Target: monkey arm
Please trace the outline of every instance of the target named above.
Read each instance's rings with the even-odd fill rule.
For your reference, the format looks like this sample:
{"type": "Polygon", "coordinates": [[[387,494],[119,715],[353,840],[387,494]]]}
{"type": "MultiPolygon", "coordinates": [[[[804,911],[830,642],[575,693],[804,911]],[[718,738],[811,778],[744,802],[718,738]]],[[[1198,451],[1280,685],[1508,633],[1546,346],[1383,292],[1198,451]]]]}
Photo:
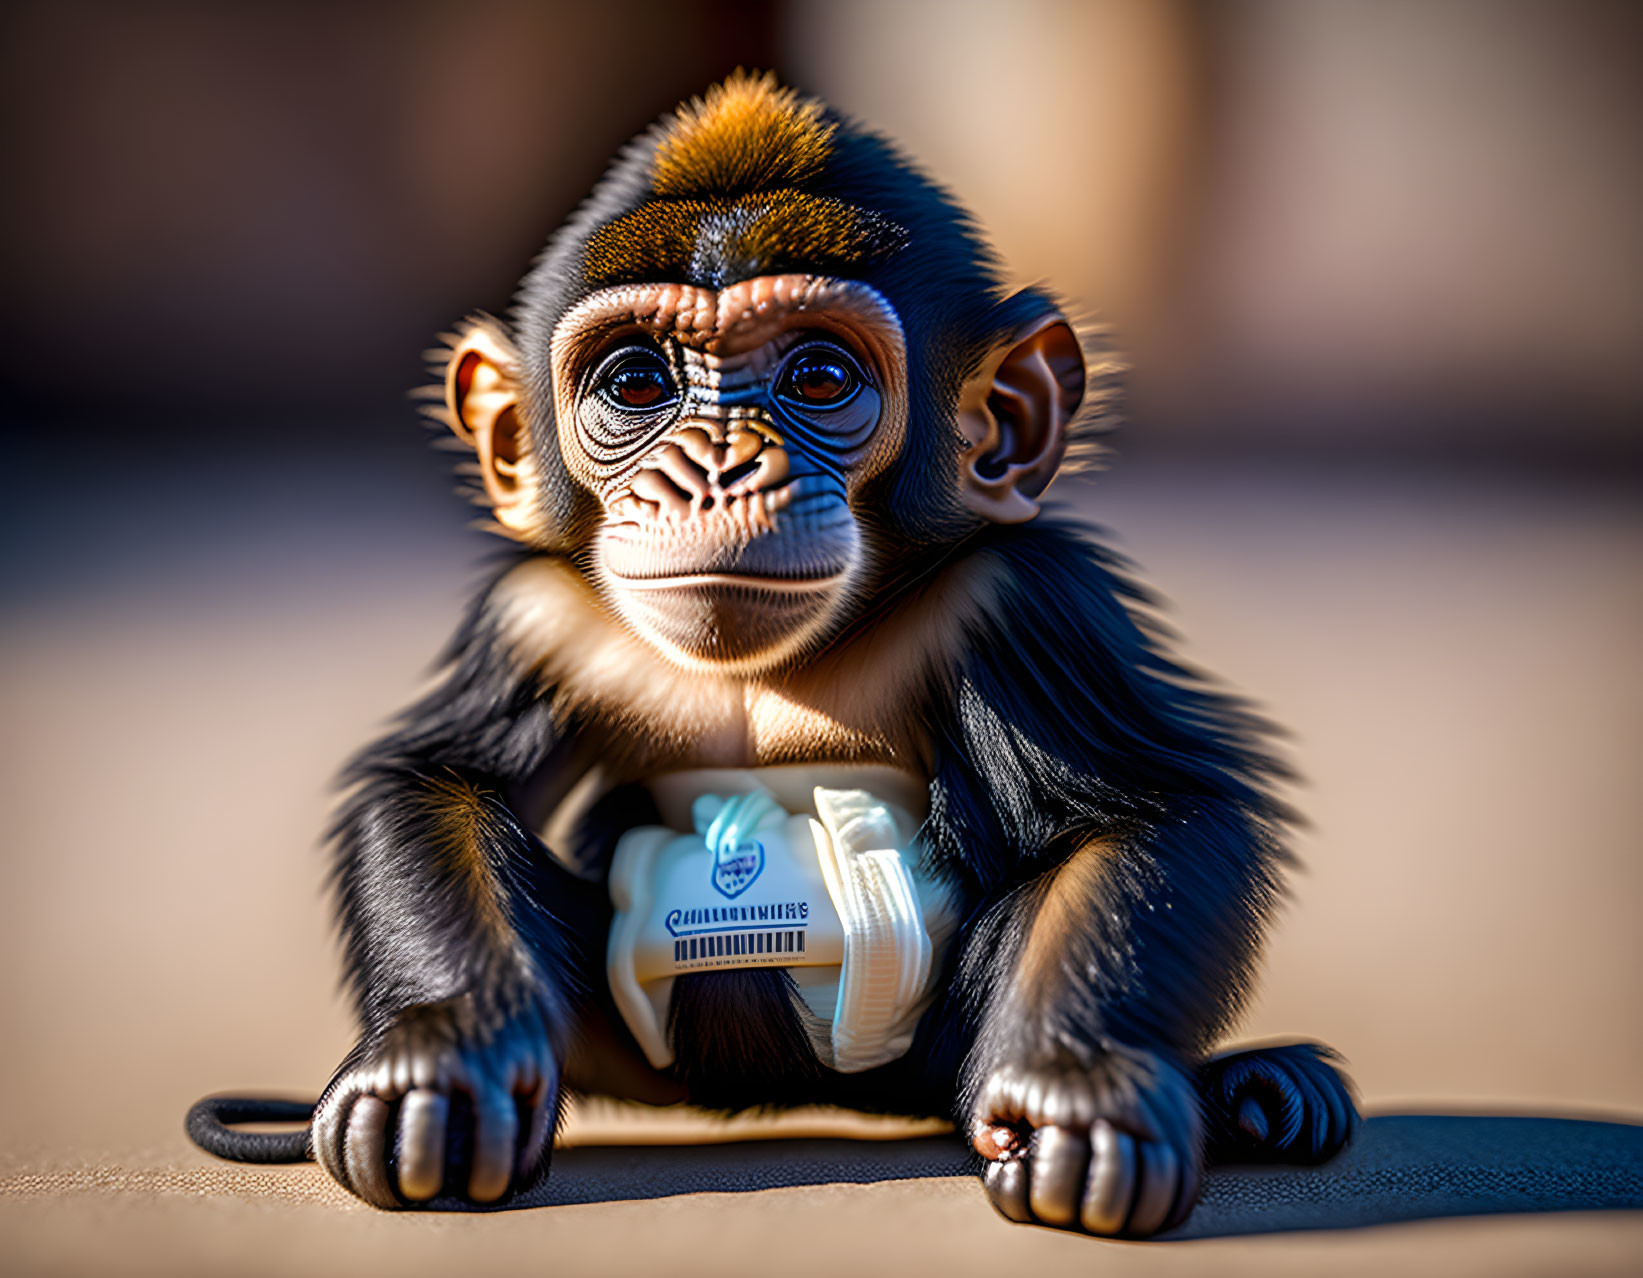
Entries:
{"type": "Polygon", "coordinates": [[[1342,1147],[1357,1121],[1349,1087],[1325,1053],[1306,1043],[1262,1048],[1203,1063],[1205,1053],[1247,992],[1259,922],[1274,887],[1258,861],[1238,852],[1267,838],[1236,806],[1200,802],[1155,824],[1086,840],[1050,869],[1004,893],[983,916],[962,953],[960,982],[978,992],[984,1010],[962,1075],[960,1111],[976,1149],[989,1160],[984,1180],[991,1199],[1007,1217],[1141,1237],[1179,1223],[1196,1199],[1204,1154],[1241,1161],[1319,1161],[1342,1147]]]}
{"type": "Polygon", "coordinates": [[[1264,726],[1240,704],[1204,686],[1166,656],[1110,555],[1050,523],[1002,538],[989,552],[1007,566],[999,609],[957,671],[933,788],[929,844],[971,891],[976,907],[959,963],[974,1020],[960,1081],[961,1107],[979,1151],[991,1159],[989,1190],[1005,1213],[1109,1233],[1150,1233],[1185,1213],[1195,1189],[1201,1142],[1191,1067],[1235,1011],[1245,990],[1261,928],[1277,896],[1285,812],[1268,789],[1279,768],[1261,749],[1264,726]]]}
{"type": "Polygon", "coordinates": [[[484,1202],[532,1176],[545,1161],[569,1021],[570,951],[584,901],[547,867],[546,853],[509,808],[508,795],[546,760],[561,736],[536,688],[514,671],[492,635],[482,603],[453,644],[446,676],[385,738],[359,755],[345,776],[352,785],[333,830],[334,880],[349,978],[363,1026],[362,1040],[339,1069],[315,1112],[314,1153],[342,1184],[381,1207],[432,1197],[444,1185],[484,1202]]]}
{"type": "Polygon", "coordinates": [[[1085,837],[1047,870],[1002,892],[984,912],[976,930],[975,958],[987,955],[985,975],[989,1012],[967,1069],[972,1090],[979,1075],[1006,1057],[1061,1059],[1087,1064],[1114,1042],[1163,1051],[1185,1062],[1200,1057],[1225,1028],[1247,992],[1261,927],[1277,890],[1270,863],[1270,835],[1229,804],[1198,801],[1146,824],[1116,826],[1108,833],[1085,837]]]}
{"type": "Polygon", "coordinates": [[[1200,988],[1214,981],[1215,957],[1189,937],[1174,955],[1153,952],[1142,939],[1146,914],[1174,914],[1150,853],[1132,835],[1111,834],[1082,841],[1054,867],[1008,891],[987,910],[961,954],[962,979],[976,986],[982,1008],[978,1032],[963,1067],[960,1114],[976,1149],[989,1161],[983,1183],[1005,1216],[1110,1234],[1151,1234],[1183,1218],[1197,1196],[1203,1134],[1188,1056],[1206,1031],[1192,1019],[1218,992],[1200,988]]]}
{"type": "Polygon", "coordinates": [[[564,736],[532,681],[522,679],[495,638],[483,598],[452,643],[441,683],[402,715],[393,730],[354,759],[343,776],[350,788],[332,829],[335,888],[350,983],[362,1021],[369,1030],[408,1006],[469,994],[479,1015],[504,1014],[509,1001],[530,995],[557,1013],[556,970],[564,965],[562,930],[535,890],[547,855],[509,806],[512,797],[564,736]]]}
{"type": "Polygon", "coordinates": [[[1288,810],[1271,792],[1284,768],[1266,752],[1267,725],[1241,702],[1212,688],[1164,653],[1159,632],[1139,605],[1147,602],[1114,557],[1073,530],[1046,521],[1003,536],[986,552],[999,560],[1000,597],[990,625],[974,636],[942,711],[927,842],[936,858],[967,887],[994,945],[1020,953],[1023,971],[997,961],[988,964],[989,987],[1008,978],[1046,989],[1043,1034],[1070,1038],[1126,1035],[1183,1052],[1203,1050],[1237,1009],[1263,925],[1278,896],[1288,810]]]}
{"type": "MultiPolygon", "coordinates": [[[[1183,1051],[1202,1049],[1235,1010],[1262,927],[1278,896],[1288,810],[1271,792],[1286,770],[1265,749],[1270,727],[1238,700],[1215,689],[1164,653],[1159,630],[1115,557],[1073,529],[1045,521],[1003,534],[983,553],[995,557],[1000,594],[989,624],[974,635],[933,718],[938,734],[927,847],[970,894],[975,918],[993,919],[994,945],[1022,946],[1035,935],[1059,931],[1065,943],[1042,940],[1023,950],[1035,983],[1090,987],[1069,1003],[1056,996],[1059,1032],[1127,1033],[1183,1051]]],[[[1006,964],[988,968],[995,983],[1006,964]]]]}
{"type": "Polygon", "coordinates": [[[555,954],[564,947],[552,920],[530,891],[529,862],[541,854],[502,800],[493,778],[449,766],[382,773],[361,785],[339,823],[337,833],[337,884],[349,973],[364,1027],[373,1032],[408,1007],[456,998],[467,998],[480,1025],[506,1018],[527,1000],[540,1004],[549,1025],[564,1025],[555,954]]]}

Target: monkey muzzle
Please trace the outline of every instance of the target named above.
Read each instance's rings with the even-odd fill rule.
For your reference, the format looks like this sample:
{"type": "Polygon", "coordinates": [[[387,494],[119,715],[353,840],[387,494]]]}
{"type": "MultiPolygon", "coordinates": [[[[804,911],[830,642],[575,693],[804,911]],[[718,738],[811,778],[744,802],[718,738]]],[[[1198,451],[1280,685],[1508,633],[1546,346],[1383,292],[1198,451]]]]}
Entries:
{"type": "Polygon", "coordinates": [[[703,793],[692,804],[693,832],[647,826],[627,832],[617,846],[609,880],[615,912],[607,954],[607,974],[616,1006],[651,1064],[661,1070],[673,1064],[674,1050],[665,1032],[675,979],[686,973],[750,967],[784,967],[825,1032],[812,1038],[822,1063],[842,1072],[860,1072],[895,1060],[909,1049],[917,1023],[933,998],[943,952],[956,922],[948,893],[921,869],[907,814],[863,790],[813,789],[814,814],[790,814],[746,772],[744,793],[703,793]]]}
{"type": "Polygon", "coordinates": [[[841,478],[785,444],[765,425],[745,419],[738,422],[697,421],[674,433],[606,500],[610,518],[600,534],[599,557],[606,587],[625,619],[685,660],[727,663],[775,660],[824,630],[836,614],[861,557],[861,538],[841,478]]]}

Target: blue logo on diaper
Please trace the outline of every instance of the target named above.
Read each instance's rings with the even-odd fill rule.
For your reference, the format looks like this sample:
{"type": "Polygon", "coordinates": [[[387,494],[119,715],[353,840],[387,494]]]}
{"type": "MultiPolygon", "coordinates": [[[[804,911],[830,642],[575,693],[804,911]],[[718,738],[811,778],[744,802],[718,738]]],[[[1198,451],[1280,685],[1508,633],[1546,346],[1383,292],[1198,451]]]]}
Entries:
{"type": "Polygon", "coordinates": [[[714,849],[712,882],[715,889],[727,898],[735,898],[755,882],[765,866],[765,850],[763,844],[755,839],[731,845],[727,839],[714,849]]]}

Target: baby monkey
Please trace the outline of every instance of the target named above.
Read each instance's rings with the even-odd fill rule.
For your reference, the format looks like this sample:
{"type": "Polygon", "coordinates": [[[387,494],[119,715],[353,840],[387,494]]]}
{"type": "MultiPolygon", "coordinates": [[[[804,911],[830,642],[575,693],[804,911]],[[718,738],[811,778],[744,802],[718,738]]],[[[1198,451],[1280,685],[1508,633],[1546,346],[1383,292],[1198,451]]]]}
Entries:
{"type": "Polygon", "coordinates": [[[514,550],[481,589],[449,649],[440,684],[353,762],[334,835],[336,902],[362,1033],[295,1142],[231,1131],[223,1122],[267,1113],[249,1102],[203,1101],[189,1127],[206,1148],[240,1158],[312,1153],[343,1186],[380,1207],[505,1199],[545,1175],[561,1096],[568,1091],[729,1109],[814,1103],[951,1119],[977,1152],[988,1197],[1010,1219],[1134,1238],[1174,1227],[1192,1210],[1206,1159],[1318,1162],[1346,1143],[1358,1116],[1330,1052],[1304,1043],[1211,1057],[1243,1001],[1280,884],[1287,819],[1263,720],[1170,658],[1141,589],[1088,531],[1039,508],[1070,447],[1098,432],[1113,412],[1113,360],[1077,334],[1046,291],[1010,291],[969,215],[883,138],[765,76],[737,74],[633,141],[529,271],[508,321],[473,317],[442,351],[438,417],[473,452],[475,491],[514,550]]]}

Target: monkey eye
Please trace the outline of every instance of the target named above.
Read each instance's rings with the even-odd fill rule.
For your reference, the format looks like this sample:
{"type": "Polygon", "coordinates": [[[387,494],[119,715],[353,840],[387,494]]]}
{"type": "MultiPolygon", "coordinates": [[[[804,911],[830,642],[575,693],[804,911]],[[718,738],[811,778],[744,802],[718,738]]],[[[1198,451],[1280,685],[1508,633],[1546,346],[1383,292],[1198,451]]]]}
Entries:
{"type": "Polygon", "coordinates": [[[809,408],[833,408],[841,406],[853,398],[864,379],[855,362],[841,350],[829,345],[805,347],[787,364],[777,389],[778,396],[797,406],[809,408]]]}
{"type": "Polygon", "coordinates": [[[671,404],[677,395],[670,368],[658,353],[648,348],[634,347],[620,351],[605,362],[597,375],[595,390],[607,403],[624,412],[651,412],[671,404]]]}

